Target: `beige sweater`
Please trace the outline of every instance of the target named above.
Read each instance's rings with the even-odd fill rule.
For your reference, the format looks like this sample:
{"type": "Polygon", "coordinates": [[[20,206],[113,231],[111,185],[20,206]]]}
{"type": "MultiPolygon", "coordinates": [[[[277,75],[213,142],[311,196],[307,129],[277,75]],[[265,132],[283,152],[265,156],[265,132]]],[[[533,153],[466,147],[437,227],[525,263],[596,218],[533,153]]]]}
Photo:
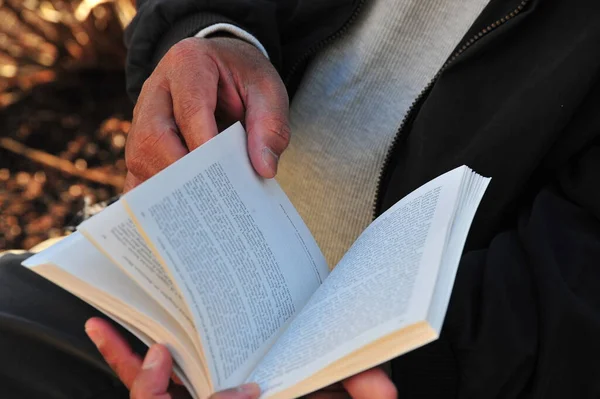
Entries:
{"type": "Polygon", "coordinates": [[[409,106],[440,68],[489,0],[375,0],[368,2],[358,19],[345,35],[320,52],[307,71],[291,106],[292,142],[281,159],[277,178],[307,224],[325,255],[330,267],[335,265],[358,236],[371,221],[378,175],[391,142],[409,106]]]}

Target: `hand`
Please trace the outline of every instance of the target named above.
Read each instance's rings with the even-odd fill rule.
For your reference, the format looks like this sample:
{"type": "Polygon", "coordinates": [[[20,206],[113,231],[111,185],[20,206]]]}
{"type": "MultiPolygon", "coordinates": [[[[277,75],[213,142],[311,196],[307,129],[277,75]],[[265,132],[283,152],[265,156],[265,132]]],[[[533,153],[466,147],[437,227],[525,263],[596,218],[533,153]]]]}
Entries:
{"type": "MultiPolygon", "coordinates": [[[[173,374],[172,365],[172,359],[169,352],[165,346],[158,344],[152,346],[148,351],[144,360],[134,353],[121,335],[106,321],[100,318],[92,318],[86,322],[85,328],[87,333],[107,362],[130,391],[131,399],[174,399],[191,398],[184,386],[169,383],[173,374]]],[[[246,384],[236,388],[227,390],[213,394],[209,399],[257,399],[261,393],[257,384],[246,384]]]]}
{"type": "Polygon", "coordinates": [[[288,118],[289,108],[287,92],[278,74],[265,56],[254,46],[241,40],[232,38],[189,38],[178,43],[170,49],[144,84],[134,111],[132,126],[126,143],[125,156],[128,172],[125,185],[126,192],[155,174],[217,134],[219,130],[238,120],[244,122],[248,137],[248,149],[252,165],[261,176],[268,178],[275,177],[279,157],[287,146],[290,138],[290,131],[288,118]]]}
{"type": "Polygon", "coordinates": [[[397,399],[397,393],[396,387],[383,370],[376,367],[348,378],[341,382],[305,396],[308,399],[345,399],[349,398],[356,399],[397,399]]]}
{"type": "MultiPolygon", "coordinates": [[[[181,385],[169,384],[172,374],[172,359],[167,349],[162,345],[157,344],[151,347],[143,361],[137,354],[133,353],[128,344],[108,322],[100,318],[91,318],[85,325],[86,332],[97,347],[107,362],[131,392],[131,399],[172,399],[189,398],[189,394],[181,385]]],[[[394,385],[383,370],[379,368],[374,368],[348,378],[343,381],[308,395],[306,399],[341,399],[345,398],[360,399],[397,399],[397,392],[394,385]]],[[[213,395],[210,399],[249,399],[258,398],[260,392],[257,384],[248,384],[236,389],[223,391],[213,395]]]]}

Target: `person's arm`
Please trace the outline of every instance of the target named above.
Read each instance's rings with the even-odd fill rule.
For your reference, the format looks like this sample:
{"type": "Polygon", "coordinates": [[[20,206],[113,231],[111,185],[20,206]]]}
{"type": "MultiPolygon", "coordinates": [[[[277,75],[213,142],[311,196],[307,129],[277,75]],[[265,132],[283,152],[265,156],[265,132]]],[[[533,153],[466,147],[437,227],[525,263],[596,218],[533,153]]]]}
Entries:
{"type": "Polygon", "coordinates": [[[279,24],[284,22],[288,14],[284,11],[294,9],[295,2],[290,0],[273,1],[227,0],[218,1],[198,0],[160,0],[154,1],[140,0],[136,3],[137,14],[126,30],[125,40],[128,50],[128,54],[126,67],[128,92],[133,99],[137,99],[143,84],[163,57],[175,44],[188,37],[192,37],[205,30],[202,38],[214,33],[226,34],[241,38],[246,34],[245,39],[265,52],[276,67],[280,67],[281,57],[281,44],[279,24]]]}
{"type": "Polygon", "coordinates": [[[244,123],[248,136],[248,150],[253,166],[260,175],[271,179],[276,173],[278,158],[288,145],[290,134],[288,116],[289,108],[287,95],[284,85],[270,62],[256,47],[241,40],[228,38],[201,39],[189,38],[175,44],[161,60],[149,79],[145,82],[134,111],[132,126],[128,136],[125,151],[125,158],[128,170],[125,190],[131,189],[216,135],[219,131],[238,120],[244,123]]]}
{"type": "Polygon", "coordinates": [[[141,0],[137,2],[137,14],[127,29],[125,40],[128,50],[126,69],[128,92],[137,103],[126,149],[128,173],[125,190],[129,190],[203,143],[237,120],[243,121],[249,134],[248,144],[250,157],[255,168],[261,176],[268,178],[275,176],[278,159],[289,142],[288,103],[287,91],[273,65],[277,64],[280,38],[277,26],[282,16],[277,10],[294,8],[294,1],[269,1],[227,0],[216,2],[204,0],[141,0]]]}
{"type": "Polygon", "coordinates": [[[249,155],[256,170],[262,176],[268,178],[275,176],[278,158],[288,144],[290,133],[288,118],[288,94],[280,76],[288,76],[288,87],[293,93],[301,75],[288,73],[307,62],[309,51],[315,44],[339,29],[357,8],[356,2],[351,0],[329,0],[317,2],[310,0],[137,0],[137,15],[127,28],[125,40],[128,50],[126,65],[127,87],[130,95],[137,103],[132,128],[126,148],[126,160],[129,172],[125,189],[130,189],[210,138],[233,121],[242,120],[249,134],[249,155]]]}
{"type": "MultiPolygon", "coordinates": [[[[194,36],[201,32],[203,37],[207,35],[227,35],[239,38],[253,44],[267,54],[277,71],[283,76],[290,78],[289,72],[305,64],[313,53],[316,45],[342,28],[362,3],[352,0],[221,0],[217,1],[205,0],[137,0],[137,14],[126,30],[125,41],[128,48],[128,55],[126,68],[128,92],[133,99],[137,99],[144,82],[150,75],[158,63],[171,47],[185,38],[194,36]]],[[[294,92],[301,74],[295,73],[293,79],[287,79],[288,89],[294,92]]]]}

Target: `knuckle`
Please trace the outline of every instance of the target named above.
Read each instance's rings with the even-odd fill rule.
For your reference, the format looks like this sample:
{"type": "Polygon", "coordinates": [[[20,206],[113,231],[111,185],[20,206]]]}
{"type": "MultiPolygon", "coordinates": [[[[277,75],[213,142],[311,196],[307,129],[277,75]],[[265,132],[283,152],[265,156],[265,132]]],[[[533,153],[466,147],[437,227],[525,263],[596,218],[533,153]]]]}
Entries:
{"type": "Polygon", "coordinates": [[[132,140],[126,147],[125,152],[125,163],[128,171],[134,175],[139,177],[148,175],[147,170],[151,165],[148,160],[152,158],[153,153],[160,150],[160,142],[168,135],[177,135],[177,132],[173,126],[166,125],[160,127],[156,126],[150,127],[140,132],[141,138],[138,133],[138,129],[130,136],[132,140]]]}
{"type": "Polygon", "coordinates": [[[196,57],[203,51],[203,47],[202,42],[194,38],[187,38],[182,40],[171,47],[167,52],[163,58],[165,62],[170,64],[175,63],[180,63],[185,61],[196,57]]]}
{"type": "Polygon", "coordinates": [[[274,75],[268,72],[260,72],[256,84],[261,92],[267,93],[271,95],[276,96],[283,99],[287,102],[287,92],[279,75],[274,75]]]}
{"type": "MultiPolygon", "coordinates": [[[[178,100],[179,115],[178,122],[185,126],[188,125],[189,121],[197,115],[208,109],[208,106],[202,99],[195,95],[190,94],[178,100]]],[[[214,112],[213,109],[209,111],[214,112]]]]}
{"type": "Polygon", "coordinates": [[[144,96],[147,92],[151,91],[151,90],[154,85],[158,75],[160,75],[160,72],[155,69],[151,74],[144,82],[140,91],[140,97],[144,96]]]}
{"type": "Polygon", "coordinates": [[[144,101],[144,89],[145,87],[147,91],[147,89],[148,79],[144,84],[140,93],[138,100],[135,105],[133,111],[133,118],[132,123],[134,123],[139,119],[142,107],[142,105],[144,101]]]}
{"type": "Polygon", "coordinates": [[[290,141],[291,137],[291,130],[289,125],[287,121],[282,117],[272,117],[267,121],[265,121],[266,134],[268,135],[270,139],[277,141],[277,147],[282,149],[282,150],[286,148],[290,141]]]}
{"type": "Polygon", "coordinates": [[[125,153],[124,155],[126,168],[129,173],[136,175],[140,172],[138,169],[140,165],[138,164],[137,160],[140,156],[140,149],[131,141],[132,136],[131,135],[125,148],[125,153]]]}
{"type": "Polygon", "coordinates": [[[254,93],[270,99],[275,106],[281,108],[283,113],[287,114],[289,107],[289,99],[287,91],[279,75],[268,73],[260,73],[255,74],[254,79],[248,79],[246,86],[245,93],[254,93]]]}
{"type": "Polygon", "coordinates": [[[146,95],[152,85],[152,77],[149,77],[143,84],[137,101],[135,104],[133,111],[133,118],[132,123],[135,124],[139,119],[143,111],[146,95]]]}
{"type": "Polygon", "coordinates": [[[165,83],[164,82],[165,80],[161,72],[157,70],[155,70],[150,77],[145,80],[140,91],[140,94],[136,103],[133,110],[133,123],[139,122],[144,116],[144,109],[146,109],[148,104],[152,102],[153,94],[156,92],[157,88],[161,87],[168,92],[168,87],[164,87],[165,83]]]}
{"type": "Polygon", "coordinates": [[[129,191],[135,187],[136,185],[136,179],[132,173],[131,172],[127,172],[125,180],[123,187],[123,192],[125,193],[129,191]]]}
{"type": "Polygon", "coordinates": [[[126,154],[125,160],[127,170],[133,175],[135,176],[139,176],[143,175],[143,170],[145,166],[142,160],[143,158],[139,156],[127,156],[126,154]]]}

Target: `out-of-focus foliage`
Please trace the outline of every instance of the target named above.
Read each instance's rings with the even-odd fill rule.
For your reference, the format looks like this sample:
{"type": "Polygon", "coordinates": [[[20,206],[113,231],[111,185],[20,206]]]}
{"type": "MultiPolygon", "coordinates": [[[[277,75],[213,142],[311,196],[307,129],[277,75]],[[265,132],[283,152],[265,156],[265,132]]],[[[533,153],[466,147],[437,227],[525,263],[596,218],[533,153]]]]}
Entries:
{"type": "Polygon", "coordinates": [[[131,0],[0,0],[0,94],[0,107],[5,106],[19,99],[22,94],[36,84],[52,81],[61,71],[92,67],[109,69],[122,67],[125,55],[122,37],[124,27],[133,17],[135,10],[131,0]]]}
{"type": "Polygon", "coordinates": [[[0,250],[11,248],[29,248],[48,238],[64,234],[64,228],[85,205],[108,199],[120,192],[125,170],[123,150],[130,123],[132,105],[125,95],[123,66],[126,52],[123,43],[123,29],[135,14],[131,0],[0,0],[0,250]]]}

